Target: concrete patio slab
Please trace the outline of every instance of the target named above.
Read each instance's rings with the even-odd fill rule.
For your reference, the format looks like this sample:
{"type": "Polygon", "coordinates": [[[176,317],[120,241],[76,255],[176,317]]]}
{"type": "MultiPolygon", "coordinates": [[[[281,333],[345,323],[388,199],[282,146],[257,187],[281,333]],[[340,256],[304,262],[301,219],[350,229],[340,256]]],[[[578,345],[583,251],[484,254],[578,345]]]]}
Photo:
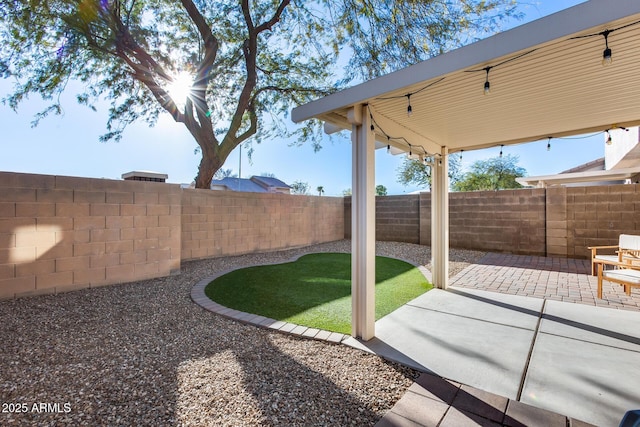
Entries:
{"type": "MultiPolygon", "coordinates": [[[[640,408],[640,352],[628,350],[556,335],[540,333],[536,340],[524,385],[521,402],[557,412],[601,426],[617,426],[627,410],[640,408]]],[[[612,310],[615,314],[623,312],[612,310]]]]}
{"type": "Polygon", "coordinates": [[[470,289],[458,289],[452,288],[447,291],[435,289],[412,300],[408,305],[456,315],[463,315],[470,318],[516,327],[534,330],[538,322],[543,304],[543,300],[518,296],[498,294],[493,293],[488,295],[485,291],[481,291],[470,289]],[[456,298],[451,296],[452,293],[465,298],[456,298]],[[459,305],[464,302],[463,308],[459,305]]]}
{"type": "Polygon", "coordinates": [[[640,352],[640,313],[632,311],[625,311],[599,307],[584,306],[553,301],[546,301],[544,313],[540,327],[540,333],[544,333],[567,337],[579,340],[640,352]]]}
{"type": "MultiPolygon", "coordinates": [[[[423,298],[420,303],[421,307],[413,305],[413,301],[376,322],[376,339],[368,342],[361,342],[349,337],[344,343],[369,350],[389,359],[494,393],[512,398],[517,396],[535,332],[529,318],[536,318],[531,313],[513,309],[513,319],[516,324],[531,324],[531,329],[516,327],[495,322],[480,304],[486,304],[489,308],[496,305],[460,293],[437,290],[432,290],[425,295],[432,295],[437,302],[431,303],[423,298]],[[468,317],[468,313],[485,313],[491,320],[468,317]],[[448,313],[425,307],[448,307],[449,312],[456,309],[458,313],[448,313]]],[[[522,303],[521,297],[503,295],[501,300],[514,307],[522,303]]],[[[482,291],[477,291],[476,296],[482,296],[482,291]]],[[[494,309],[500,311],[503,307],[494,309]]]]}
{"type": "MultiPolygon", "coordinates": [[[[440,426],[463,422],[467,425],[530,425],[526,420],[540,419],[532,425],[562,425],[566,422],[579,424],[581,420],[600,426],[617,426],[627,410],[640,408],[640,329],[640,313],[515,295],[509,295],[475,289],[450,288],[446,291],[436,289],[424,294],[376,322],[376,338],[365,343],[348,337],[345,343],[447,379],[462,384],[449,410],[440,422],[440,426]],[[489,398],[474,395],[487,392],[498,396],[489,398]]],[[[431,418],[425,417],[428,426],[431,418]]]]}

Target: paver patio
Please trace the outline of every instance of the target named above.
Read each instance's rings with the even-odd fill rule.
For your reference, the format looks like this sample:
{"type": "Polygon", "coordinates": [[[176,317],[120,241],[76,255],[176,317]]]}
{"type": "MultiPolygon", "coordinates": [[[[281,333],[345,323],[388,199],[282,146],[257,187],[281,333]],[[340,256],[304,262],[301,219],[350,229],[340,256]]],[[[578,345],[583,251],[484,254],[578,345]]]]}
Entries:
{"type": "Polygon", "coordinates": [[[634,310],[640,310],[640,292],[636,290],[630,297],[624,294],[622,286],[605,281],[603,287],[603,299],[597,299],[597,277],[590,275],[591,267],[590,260],[489,253],[477,263],[470,266],[451,279],[450,286],[491,291],[507,294],[525,296],[604,307],[634,310]]]}

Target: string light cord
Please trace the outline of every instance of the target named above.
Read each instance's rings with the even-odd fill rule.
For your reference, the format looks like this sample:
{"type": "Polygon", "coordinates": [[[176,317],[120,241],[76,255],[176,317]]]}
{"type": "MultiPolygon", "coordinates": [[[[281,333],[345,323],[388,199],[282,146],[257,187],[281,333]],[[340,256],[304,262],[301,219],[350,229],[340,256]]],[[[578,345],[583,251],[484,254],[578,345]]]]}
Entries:
{"type": "Polygon", "coordinates": [[[379,125],[374,116],[369,105],[367,107],[369,111],[370,118],[372,123],[371,126],[371,130],[374,131],[377,129],[379,133],[386,137],[388,144],[388,149],[390,149],[390,141],[400,142],[408,146],[410,156],[416,154],[425,159],[429,157],[434,158],[438,158],[443,156],[439,153],[429,153],[423,146],[411,144],[404,136],[391,136],[379,125]],[[413,150],[416,149],[416,152],[413,150]]]}
{"type": "Polygon", "coordinates": [[[505,64],[516,60],[520,58],[530,54],[538,50],[539,49],[533,49],[528,51],[514,57],[505,60],[497,64],[485,67],[478,69],[466,70],[464,71],[469,73],[474,72],[478,72],[487,71],[487,69],[491,70],[492,69],[501,66],[505,64]]]}
{"type": "Polygon", "coordinates": [[[443,77],[415,91],[401,95],[394,96],[388,97],[383,97],[375,98],[375,100],[390,100],[397,99],[408,98],[421,92],[443,81],[447,77],[443,77]]]}
{"type": "Polygon", "coordinates": [[[615,28],[610,30],[606,30],[596,33],[595,33],[579,36],[570,37],[568,40],[572,40],[576,39],[587,38],[598,36],[605,36],[605,39],[610,34],[621,29],[622,29],[635,25],[640,24],[640,20],[634,22],[615,28]]]}
{"type": "Polygon", "coordinates": [[[490,87],[489,74],[492,69],[508,63],[516,60],[532,53],[538,49],[533,49],[513,57],[505,60],[499,63],[493,65],[489,65],[480,69],[464,70],[468,73],[484,72],[486,73],[486,77],[484,85],[484,94],[487,95],[490,93],[490,87]]]}
{"type": "Polygon", "coordinates": [[[603,36],[605,41],[605,48],[603,52],[603,56],[602,61],[603,66],[607,66],[611,64],[613,60],[612,55],[612,51],[608,44],[609,40],[608,38],[610,34],[618,30],[632,26],[640,23],[640,21],[636,21],[613,29],[606,29],[603,31],[596,33],[579,36],[572,37],[568,40],[596,37],[599,36],[603,36]]]}

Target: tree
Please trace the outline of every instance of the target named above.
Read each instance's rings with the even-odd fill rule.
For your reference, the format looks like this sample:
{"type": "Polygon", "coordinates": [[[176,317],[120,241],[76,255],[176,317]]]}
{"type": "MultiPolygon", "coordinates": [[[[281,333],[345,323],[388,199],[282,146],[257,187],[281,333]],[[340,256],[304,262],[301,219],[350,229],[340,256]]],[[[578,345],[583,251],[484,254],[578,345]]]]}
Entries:
{"type": "Polygon", "coordinates": [[[202,0],[0,0],[0,75],[17,77],[14,90],[4,101],[14,109],[31,94],[39,95],[50,104],[34,118],[34,123],[51,113],[62,114],[60,95],[72,80],[82,85],[76,101],[95,109],[98,101],[107,99],[111,104],[103,141],[120,139],[126,126],[141,119],[153,126],[161,112],[169,113],[175,121],[184,125],[196,141],[202,156],[195,187],[208,188],[213,176],[237,145],[274,136],[297,136],[300,141],[311,141],[316,149],[320,146],[321,134],[319,123],[313,121],[292,130],[281,121],[292,107],[329,93],[356,79],[368,79],[441,53],[472,40],[506,18],[517,16],[515,0],[446,0],[435,2],[400,2],[349,0],[344,1],[326,0],[252,0],[207,2],[202,0]],[[350,59],[339,80],[333,77],[341,50],[349,51],[350,59]]]}
{"type": "Polygon", "coordinates": [[[377,185],[375,189],[376,193],[376,196],[386,196],[387,194],[387,188],[383,185],[377,185]]]}
{"type": "Polygon", "coordinates": [[[228,177],[231,178],[236,178],[238,174],[234,174],[232,169],[228,168],[229,169],[223,169],[221,168],[216,171],[213,177],[213,179],[220,180],[228,177]]]}
{"type": "Polygon", "coordinates": [[[318,191],[319,196],[322,196],[323,195],[325,191],[323,186],[318,186],[316,190],[317,191],[318,191]]]}
{"type": "Polygon", "coordinates": [[[516,177],[523,177],[527,173],[525,169],[517,165],[519,160],[518,156],[507,155],[500,157],[496,157],[485,160],[479,160],[473,163],[471,167],[471,171],[465,174],[454,186],[454,191],[473,191],[511,189],[523,187],[516,181],[516,177]]]}
{"type": "Polygon", "coordinates": [[[347,197],[352,196],[352,192],[351,188],[348,188],[342,191],[342,193],[343,197],[347,197]]]}
{"type": "MultiPolygon", "coordinates": [[[[398,168],[397,173],[398,182],[406,186],[413,184],[414,185],[427,189],[431,189],[432,178],[431,173],[431,166],[420,161],[406,157],[403,161],[402,165],[398,168]]],[[[451,186],[453,187],[460,178],[461,172],[460,158],[456,155],[449,155],[448,158],[449,172],[448,174],[451,186]]]]}
{"type": "Polygon", "coordinates": [[[309,193],[309,184],[306,182],[299,181],[295,181],[290,185],[292,194],[303,195],[308,195],[309,193]]]}

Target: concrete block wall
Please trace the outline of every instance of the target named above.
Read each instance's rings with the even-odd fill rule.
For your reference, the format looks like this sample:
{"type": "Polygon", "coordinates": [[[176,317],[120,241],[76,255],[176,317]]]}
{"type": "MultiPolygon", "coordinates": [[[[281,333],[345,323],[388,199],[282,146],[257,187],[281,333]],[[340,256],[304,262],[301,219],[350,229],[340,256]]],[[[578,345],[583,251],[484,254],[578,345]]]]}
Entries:
{"type": "MultiPolygon", "coordinates": [[[[398,241],[420,244],[421,219],[420,214],[420,195],[401,195],[399,196],[376,196],[376,240],[383,241],[398,241]]],[[[346,197],[344,202],[345,228],[345,238],[351,238],[351,197],[346,197]]]]}
{"type": "Polygon", "coordinates": [[[0,298],[52,293],[163,276],[178,272],[180,268],[180,186],[158,183],[144,183],[30,174],[0,173],[0,298]]]}
{"type": "MultiPolygon", "coordinates": [[[[450,247],[459,248],[536,255],[545,255],[546,248],[545,209],[545,189],[526,189],[502,191],[449,193],[450,225],[450,247]]],[[[414,243],[431,246],[431,193],[425,192],[418,195],[387,196],[376,198],[376,239],[414,243]]],[[[345,198],[345,238],[351,238],[351,198],[345,198]]]]}
{"type": "Polygon", "coordinates": [[[581,258],[590,256],[587,246],[617,245],[620,234],[631,234],[640,235],[640,184],[633,184],[629,185],[618,185],[587,187],[572,187],[566,188],[567,221],[566,230],[567,236],[566,253],[567,257],[581,258]]]}
{"type": "Polygon", "coordinates": [[[568,246],[567,195],[567,187],[551,187],[546,189],[546,250],[548,256],[555,256],[566,257],[568,253],[568,246]]]}
{"type": "Polygon", "coordinates": [[[546,250],[545,215],[545,189],[522,189],[497,191],[450,193],[450,247],[502,252],[507,252],[516,254],[545,255],[546,250]]]}
{"type": "Polygon", "coordinates": [[[342,239],[344,235],[344,198],[307,196],[276,194],[242,193],[193,189],[185,189],[182,195],[182,259],[187,260],[283,249],[342,239]]]}

